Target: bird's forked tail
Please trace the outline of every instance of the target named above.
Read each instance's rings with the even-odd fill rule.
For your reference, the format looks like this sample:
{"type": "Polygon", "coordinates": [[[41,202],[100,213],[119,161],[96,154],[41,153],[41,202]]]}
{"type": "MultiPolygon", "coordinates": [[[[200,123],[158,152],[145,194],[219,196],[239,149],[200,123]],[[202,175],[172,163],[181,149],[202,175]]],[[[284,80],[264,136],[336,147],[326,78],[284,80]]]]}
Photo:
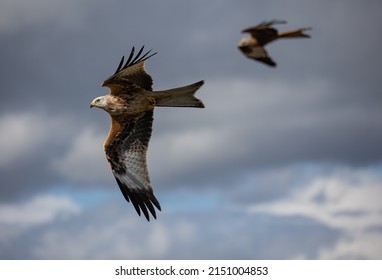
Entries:
{"type": "Polygon", "coordinates": [[[279,32],[278,37],[281,38],[309,38],[312,37],[308,34],[304,33],[304,31],[309,30],[311,30],[311,28],[303,28],[299,29],[288,31],[279,32]]]}
{"type": "Polygon", "coordinates": [[[204,84],[204,81],[200,81],[193,84],[182,87],[161,91],[155,91],[155,106],[170,107],[195,107],[204,108],[204,105],[201,100],[200,100],[194,96],[196,91],[204,84]]]}

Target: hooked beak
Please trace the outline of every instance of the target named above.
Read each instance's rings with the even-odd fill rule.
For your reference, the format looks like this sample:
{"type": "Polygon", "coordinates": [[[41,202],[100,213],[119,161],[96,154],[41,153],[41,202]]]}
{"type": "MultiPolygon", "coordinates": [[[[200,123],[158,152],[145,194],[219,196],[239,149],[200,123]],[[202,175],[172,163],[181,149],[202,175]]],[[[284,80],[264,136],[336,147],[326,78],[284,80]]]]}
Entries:
{"type": "Polygon", "coordinates": [[[95,105],[93,101],[90,105],[90,109],[91,108],[95,107],[95,105]]]}

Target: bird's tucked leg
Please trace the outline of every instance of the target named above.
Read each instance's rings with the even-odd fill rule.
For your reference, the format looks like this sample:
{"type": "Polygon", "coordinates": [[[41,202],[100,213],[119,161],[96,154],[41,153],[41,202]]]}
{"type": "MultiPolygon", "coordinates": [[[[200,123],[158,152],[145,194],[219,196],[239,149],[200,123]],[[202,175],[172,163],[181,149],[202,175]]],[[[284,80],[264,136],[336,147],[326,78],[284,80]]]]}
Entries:
{"type": "Polygon", "coordinates": [[[149,100],[150,106],[151,108],[149,109],[153,109],[155,107],[156,103],[156,101],[154,97],[147,97],[148,102],[149,100]]]}

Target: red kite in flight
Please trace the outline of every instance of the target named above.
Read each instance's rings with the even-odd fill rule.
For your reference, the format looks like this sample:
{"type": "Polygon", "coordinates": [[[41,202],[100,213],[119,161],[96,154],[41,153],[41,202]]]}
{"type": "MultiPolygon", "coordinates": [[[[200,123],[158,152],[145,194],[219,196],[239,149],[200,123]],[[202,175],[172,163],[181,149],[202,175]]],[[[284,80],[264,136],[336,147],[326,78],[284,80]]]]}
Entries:
{"type": "Polygon", "coordinates": [[[144,69],[145,61],[156,53],[149,55],[150,51],[141,56],[144,46],[134,57],[134,47],[124,65],[124,56],[115,73],[101,84],[111,89],[108,95],[97,97],[92,101],[90,106],[100,108],[108,112],[111,117],[111,127],[104,144],[104,150],[114,176],[126,200],[131,202],[140,216],[142,211],[148,221],[150,220],[149,211],[155,219],[156,215],[154,206],[161,211],[161,207],[153,192],[148,173],[146,161],[146,155],[152,131],[153,111],[155,106],[177,107],[204,107],[203,103],[193,95],[205,82],[201,81],[187,86],[161,91],[152,91],[152,78],[144,69]]]}
{"type": "Polygon", "coordinates": [[[275,68],[276,64],[268,54],[264,47],[267,44],[281,38],[310,38],[310,35],[304,33],[305,30],[309,30],[312,28],[303,28],[289,31],[285,31],[281,32],[271,26],[277,24],[285,24],[287,21],[272,20],[274,21],[260,23],[260,24],[254,27],[248,28],[242,31],[242,33],[249,33],[248,36],[240,40],[238,47],[247,57],[251,58],[266,64],[275,68]]]}

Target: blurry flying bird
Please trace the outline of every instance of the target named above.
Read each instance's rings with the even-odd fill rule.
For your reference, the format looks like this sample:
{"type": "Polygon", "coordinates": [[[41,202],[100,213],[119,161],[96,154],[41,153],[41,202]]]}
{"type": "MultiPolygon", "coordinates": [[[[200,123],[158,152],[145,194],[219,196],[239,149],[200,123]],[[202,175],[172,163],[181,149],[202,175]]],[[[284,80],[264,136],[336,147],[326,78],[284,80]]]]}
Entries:
{"type": "Polygon", "coordinates": [[[154,106],[175,107],[195,107],[204,108],[203,103],[193,95],[205,82],[201,81],[182,87],[160,91],[152,91],[152,78],[144,69],[145,61],[156,53],[150,54],[151,50],[142,55],[143,46],[134,57],[134,46],[125,64],[123,57],[115,73],[101,84],[111,89],[108,95],[97,97],[91,103],[90,107],[98,107],[108,112],[111,117],[111,125],[109,133],[104,143],[104,150],[114,176],[126,200],[131,202],[140,216],[142,211],[148,221],[150,220],[149,211],[155,219],[156,215],[154,206],[161,211],[161,207],[153,192],[148,173],[146,161],[146,155],[152,131],[153,115],[154,106]]]}
{"type": "Polygon", "coordinates": [[[251,58],[266,64],[275,68],[276,64],[268,54],[264,47],[267,44],[278,39],[283,38],[310,38],[310,35],[304,33],[304,31],[312,29],[310,28],[302,28],[294,30],[286,31],[281,32],[271,26],[277,24],[285,24],[286,21],[275,20],[267,22],[263,22],[258,25],[254,27],[248,28],[242,31],[242,33],[250,33],[247,37],[241,39],[237,47],[249,58],[251,58]]]}

